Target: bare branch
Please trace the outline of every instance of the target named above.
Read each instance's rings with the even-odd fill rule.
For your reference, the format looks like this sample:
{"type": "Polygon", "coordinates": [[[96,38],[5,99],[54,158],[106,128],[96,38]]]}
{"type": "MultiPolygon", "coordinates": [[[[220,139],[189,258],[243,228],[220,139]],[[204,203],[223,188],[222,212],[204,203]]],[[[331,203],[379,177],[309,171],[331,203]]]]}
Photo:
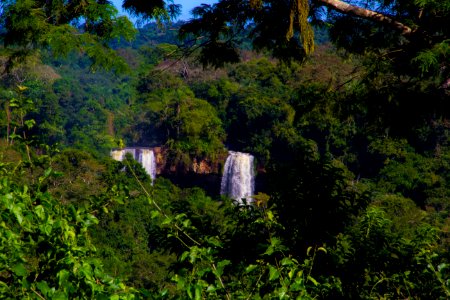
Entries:
{"type": "Polygon", "coordinates": [[[339,0],[318,0],[318,2],[322,3],[333,9],[342,13],[352,15],[388,25],[400,31],[404,35],[410,35],[413,31],[410,27],[388,16],[381,13],[360,7],[353,5],[347,3],[339,0]]]}

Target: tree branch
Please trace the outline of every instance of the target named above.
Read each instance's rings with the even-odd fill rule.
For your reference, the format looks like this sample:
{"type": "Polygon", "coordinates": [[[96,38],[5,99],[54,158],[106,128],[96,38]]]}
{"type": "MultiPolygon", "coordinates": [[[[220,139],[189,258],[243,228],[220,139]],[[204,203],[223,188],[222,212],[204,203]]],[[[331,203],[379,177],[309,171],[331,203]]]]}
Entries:
{"type": "Polygon", "coordinates": [[[359,17],[375,21],[376,22],[388,25],[393,28],[399,30],[404,35],[410,35],[413,31],[410,27],[392,18],[381,13],[360,7],[346,3],[340,0],[318,0],[319,3],[322,3],[331,8],[337,11],[342,13],[359,17]]]}

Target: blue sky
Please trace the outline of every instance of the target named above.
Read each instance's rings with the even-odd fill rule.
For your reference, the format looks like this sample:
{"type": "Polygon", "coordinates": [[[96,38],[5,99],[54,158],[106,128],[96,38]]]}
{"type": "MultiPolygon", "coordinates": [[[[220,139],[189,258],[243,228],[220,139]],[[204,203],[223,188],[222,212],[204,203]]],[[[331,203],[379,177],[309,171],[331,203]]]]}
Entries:
{"type": "MultiPolygon", "coordinates": [[[[191,17],[189,13],[194,7],[199,5],[203,3],[208,4],[212,4],[218,1],[216,0],[174,0],[174,3],[183,5],[182,6],[182,14],[179,19],[186,20],[190,18],[191,17]]],[[[122,1],[120,0],[112,0],[115,6],[121,11],[121,7],[122,1]]],[[[150,1],[148,0],[140,0],[143,1],[150,1]]]]}

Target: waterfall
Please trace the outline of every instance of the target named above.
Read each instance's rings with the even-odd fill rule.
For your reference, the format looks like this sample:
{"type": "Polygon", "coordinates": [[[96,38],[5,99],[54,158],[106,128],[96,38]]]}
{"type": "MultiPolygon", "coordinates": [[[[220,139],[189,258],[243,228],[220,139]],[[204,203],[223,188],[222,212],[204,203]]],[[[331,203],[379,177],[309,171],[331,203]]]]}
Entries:
{"type": "Polygon", "coordinates": [[[254,167],[253,165],[254,157],[247,153],[229,151],[229,154],[226,160],[222,177],[220,194],[225,195],[236,200],[242,205],[242,198],[247,198],[247,202],[250,202],[249,196],[254,195],[254,167]]]}
{"type": "Polygon", "coordinates": [[[152,181],[153,182],[156,176],[156,163],[154,153],[152,149],[141,149],[140,155],[139,155],[137,160],[141,163],[143,167],[150,176],[152,181]]]}
{"type": "Polygon", "coordinates": [[[146,172],[150,177],[153,183],[156,176],[156,162],[153,150],[149,148],[138,148],[126,147],[128,148],[113,150],[111,152],[111,157],[116,160],[121,161],[125,158],[126,153],[130,153],[134,159],[142,165],[146,172]]]}

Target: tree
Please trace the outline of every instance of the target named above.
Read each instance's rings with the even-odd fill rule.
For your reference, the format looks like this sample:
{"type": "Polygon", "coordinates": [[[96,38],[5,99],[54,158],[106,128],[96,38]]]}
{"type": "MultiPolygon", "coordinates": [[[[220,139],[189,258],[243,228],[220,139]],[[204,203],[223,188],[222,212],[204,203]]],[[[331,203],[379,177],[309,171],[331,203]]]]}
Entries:
{"type": "MultiPolygon", "coordinates": [[[[433,1],[429,0],[417,1],[398,1],[394,0],[382,1],[365,1],[350,0],[345,2],[340,0],[250,0],[246,1],[236,0],[220,0],[217,4],[209,5],[203,4],[193,10],[193,18],[180,29],[181,38],[190,38],[189,46],[201,47],[201,59],[204,64],[219,66],[226,62],[234,62],[238,60],[239,33],[245,33],[251,38],[255,49],[269,49],[275,57],[286,59],[301,59],[314,50],[312,25],[326,25],[331,28],[333,40],[350,50],[376,50],[380,54],[379,58],[394,61],[395,69],[421,75],[429,73],[442,76],[441,83],[450,76],[447,57],[450,53],[448,41],[450,30],[447,25],[450,17],[450,1],[433,1]]],[[[168,5],[166,1],[161,1],[152,8],[154,13],[168,5]]]]}
{"type": "MultiPolygon", "coordinates": [[[[396,68],[419,74],[430,73],[442,75],[441,85],[449,76],[449,66],[445,59],[450,54],[448,21],[450,17],[450,1],[422,0],[418,1],[378,0],[363,3],[357,0],[342,1],[338,0],[220,0],[217,4],[209,5],[203,4],[193,10],[194,17],[180,29],[180,37],[188,39],[187,45],[201,48],[201,59],[204,64],[219,66],[225,61],[234,62],[238,60],[239,33],[245,33],[253,42],[255,49],[268,49],[277,57],[285,59],[301,59],[314,50],[312,25],[327,25],[331,27],[333,39],[340,45],[352,50],[368,50],[364,46],[381,51],[386,59],[398,62],[396,68]]],[[[122,37],[131,38],[134,32],[131,23],[124,17],[118,17],[115,7],[108,1],[95,1],[55,2],[19,0],[14,2],[2,1],[2,23],[4,30],[2,35],[5,45],[23,54],[38,46],[50,46],[56,54],[64,54],[75,48],[85,51],[93,61],[92,68],[113,66],[120,70],[119,61],[108,46],[109,41],[122,37]]],[[[145,1],[124,0],[123,8],[145,20],[156,19],[162,23],[178,15],[181,7],[172,0],[145,1]]]]}
{"type": "Polygon", "coordinates": [[[204,100],[196,98],[193,92],[177,77],[156,71],[142,77],[137,85],[142,105],[137,113],[138,119],[132,131],[138,130],[142,132],[142,140],[150,141],[154,135],[158,144],[166,144],[178,156],[191,155],[191,157],[211,158],[215,155],[224,151],[225,134],[216,110],[211,104],[204,100]]]}
{"type": "MultiPolygon", "coordinates": [[[[243,32],[251,38],[255,49],[270,49],[274,56],[285,59],[301,59],[314,50],[313,33],[311,25],[325,24],[331,27],[333,39],[340,45],[353,50],[367,49],[358,45],[368,46],[378,50],[386,49],[382,54],[388,59],[398,61],[397,68],[409,69],[404,67],[406,62],[417,73],[431,73],[442,75],[441,83],[449,77],[449,66],[445,59],[450,54],[449,39],[450,30],[447,25],[450,17],[450,1],[422,0],[418,1],[378,0],[363,3],[357,0],[342,1],[338,0],[220,0],[217,4],[209,5],[203,4],[193,10],[194,17],[180,29],[180,38],[193,38],[188,45],[201,46],[201,59],[203,63],[219,66],[225,61],[237,61],[239,57],[237,50],[239,33],[243,32]]],[[[117,17],[117,11],[109,1],[95,1],[55,2],[19,0],[14,2],[2,1],[2,23],[4,30],[2,35],[5,45],[13,48],[22,54],[40,45],[50,46],[56,54],[65,54],[72,49],[84,50],[94,62],[93,68],[113,66],[120,68],[107,42],[122,37],[131,38],[134,32],[131,23],[124,17],[117,17]]],[[[161,22],[170,20],[179,14],[180,6],[172,0],[145,1],[133,0],[124,0],[123,8],[145,20],[156,19],[161,22]]]]}
{"type": "Polygon", "coordinates": [[[42,47],[47,47],[52,50],[53,54],[64,56],[74,50],[83,51],[92,61],[91,69],[95,70],[100,67],[109,69],[122,70],[126,68],[124,61],[111,50],[108,44],[111,40],[123,38],[131,40],[135,31],[131,22],[125,16],[118,16],[118,11],[110,2],[101,0],[97,1],[51,1],[53,2],[43,1],[17,0],[19,1],[0,1],[1,9],[0,17],[2,29],[1,38],[4,44],[10,50],[8,68],[12,68],[16,64],[21,62],[23,58],[32,54],[36,54],[36,50],[42,47]]]}

